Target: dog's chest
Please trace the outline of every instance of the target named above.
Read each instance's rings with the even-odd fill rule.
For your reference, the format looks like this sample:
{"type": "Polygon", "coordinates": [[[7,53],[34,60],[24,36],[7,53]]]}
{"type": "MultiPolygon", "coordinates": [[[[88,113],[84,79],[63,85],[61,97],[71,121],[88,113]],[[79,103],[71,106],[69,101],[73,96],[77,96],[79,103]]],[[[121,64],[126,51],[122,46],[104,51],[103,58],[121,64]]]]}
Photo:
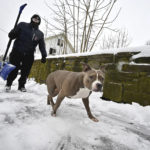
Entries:
{"type": "Polygon", "coordinates": [[[80,88],[78,92],[77,90],[77,93],[73,96],[69,97],[72,99],[85,98],[87,98],[89,96],[90,92],[90,90],[86,88],[80,88]]]}

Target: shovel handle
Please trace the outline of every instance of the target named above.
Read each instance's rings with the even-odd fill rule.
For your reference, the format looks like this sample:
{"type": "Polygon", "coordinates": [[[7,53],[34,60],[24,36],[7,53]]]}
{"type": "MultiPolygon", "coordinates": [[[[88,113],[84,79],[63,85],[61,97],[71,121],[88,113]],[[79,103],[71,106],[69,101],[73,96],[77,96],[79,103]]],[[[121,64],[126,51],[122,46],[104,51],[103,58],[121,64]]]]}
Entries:
{"type": "MultiPolygon", "coordinates": [[[[19,20],[21,14],[23,10],[27,4],[24,4],[20,6],[19,12],[15,23],[14,28],[15,29],[19,20]]],[[[12,41],[11,37],[8,42],[7,46],[3,59],[3,61],[5,61],[8,51],[12,41]]]]}
{"type": "Polygon", "coordinates": [[[3,62],[5,62],[6,57],[10,46],[12,41],[12,39],[10,38],[7,45],[6,51],[3,58],[3,62]]]}
{"type": "Polygon", "coordinates": [[[20,6],[19,12],[15,23],[14,28],[15,29],[19,20],[21,14],[23,10],[27,4],[24,4],[20,6]]]}

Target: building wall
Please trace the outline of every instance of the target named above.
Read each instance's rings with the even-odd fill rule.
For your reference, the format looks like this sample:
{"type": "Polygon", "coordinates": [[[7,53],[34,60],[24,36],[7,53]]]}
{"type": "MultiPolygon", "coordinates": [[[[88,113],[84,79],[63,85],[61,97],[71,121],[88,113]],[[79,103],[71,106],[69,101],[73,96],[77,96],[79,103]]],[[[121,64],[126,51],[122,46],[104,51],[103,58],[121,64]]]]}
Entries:
{"type": "MultiPolygon", "coordinates": [[[[63,36],[56,36],[58,37],[47,39],[45,41],[47,54],[50,55],[49,52],[50,48],[52,48],[56,50],[56,55],[58,55],[62,54],[64,48],[64,44],[63,42],[63,46],[60,46],[56,43],[58,43],[58,39],[60,39],[64,41],[64,40],[63,36]]],[[[67,53],[67,54],[72,53],[72,51],[68,44],[67,45],[66,49],[67,53]]],[[[37,49],[37,53],[39,53],[40,52],[38,47],[37,49]]]]}
{"type": "Polygon", "coordinates": [[[57,45],[58,39],[59,38],[52,38],[54,39],[47,40],[45,41],[46,45],[47,54],[49,55],[49,51],[51,47],[52,48],[56,50],[56,54],[58,55],[62,53],[63,49],[64,48],[57,45]]]}
{"type": "Polygon", "coordinates": [[[102,65],[106,65],[106,70],[104,86],[103,93],[103,99],[110,100],[121,103],[129,103],[136,102],[142,105],[150,105],[150,57],[149,59],[145,58],[139,58],[133,61],[140,63],[145,62],[147,62],[147,65],[136,64],[132,65],[129,64],[131,56],[135,53],[119,53],[115,55],[111,54],[100,54],[88,56],[72,57],[47,59],[47,60],[46,64],[41,64],[40,60],[35,61],[31,71],[30,77],[35,78],[35,80],[39,83],[45,83],[47,77],[49,73],[54,71],[57,70],[64,70],[77,71],[82,71],[82,66],[80,62],[84,62],[88,63],[91,67],[93,67],[97,69],[102,65]]]}

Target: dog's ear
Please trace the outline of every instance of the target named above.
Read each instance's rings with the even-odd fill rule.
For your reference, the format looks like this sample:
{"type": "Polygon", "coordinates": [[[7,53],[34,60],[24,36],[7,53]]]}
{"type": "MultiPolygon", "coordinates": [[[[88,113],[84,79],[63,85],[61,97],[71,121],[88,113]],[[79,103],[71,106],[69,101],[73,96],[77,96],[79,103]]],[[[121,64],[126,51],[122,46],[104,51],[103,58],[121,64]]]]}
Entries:
{"type": "Polygon", "coordinates": [[[91,67],[87,64],[83,62],[81,62],[81,63],[83,67],[82,71],[85,72],[89,71],[90,69],[91,71],[91,67]]]}
{"type": "Polygon", "coordinates": [[[101,65],[99,69],[105,74],[106,72],[106,67],[108,66],[105,65],[101,65]]]}

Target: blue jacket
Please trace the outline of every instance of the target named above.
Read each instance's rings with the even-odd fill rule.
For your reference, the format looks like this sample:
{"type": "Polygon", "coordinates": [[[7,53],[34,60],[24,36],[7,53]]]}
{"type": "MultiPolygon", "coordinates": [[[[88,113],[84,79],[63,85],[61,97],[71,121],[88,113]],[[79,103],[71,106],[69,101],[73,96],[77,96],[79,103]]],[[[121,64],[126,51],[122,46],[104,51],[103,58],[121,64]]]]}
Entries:
{"type": "MultiPolygon", "coordinates": [[[[42,31],[41,31],[37,28],[33,28],[31,24],[29,23],[22,22],[20,23],[19,23],[13,33],[13,39],[17,39],[14,41],[13,50],[14,51],[16,51],[22,54],[29,54],[33,55],[36,49],[36,46],[39,45],[39,47],[42,57],[46,57],[47,55],[45,48],[44,35],[42,31]]],[[[10,31],[9,35],[9,37],[11,33],[10,31]]]]}

